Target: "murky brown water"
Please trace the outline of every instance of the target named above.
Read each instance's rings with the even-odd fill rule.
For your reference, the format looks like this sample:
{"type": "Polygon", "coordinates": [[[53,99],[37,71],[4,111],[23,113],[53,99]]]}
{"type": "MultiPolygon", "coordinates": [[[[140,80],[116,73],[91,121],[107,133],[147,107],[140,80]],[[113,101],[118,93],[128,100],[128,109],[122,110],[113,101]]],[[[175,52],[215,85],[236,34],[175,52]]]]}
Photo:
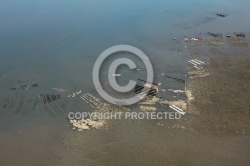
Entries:
{"type": "MultiPolygon", "coordinates": [[[[249,137],[232,135],[206,135],[180,129],[170,129],[167,124],[175,122],[168,122],[163,126],[159,126],[153,121],[114,121],[107,130],[93,130],[85,132],[78,132],[72,131],[66,118],[66,112],[74,106],[70,100],[64,97],[57,105],[50,105],[43,108],[42,103],[38,103],[39,109],[32,110],[38,94],[60,94],[52,88],[64,88],[72,92],[80,90],[96,94],[93,85],[91,76],[93,64],[100,53],[111,46],[119,44],[130,44],[143,50],[151,59],[155,69],[156,81],[160,82],[167,81],[161,77],[161,73],[168,73],[182,77],[186,72],[187,61],[188,57],[184,47],[180,44],[173,42],[172,38],[176,37],[181,40],[186,35],[209,31],[218,32],[231,32],[238,31],[249,32],[249,1],[242,1],[240,6],[236,1],[200,1],[196,0],[184,1],[163,1],[146,2],[141,0],[130,2],[124,0],[117,2],[113,0],[107,1],[47,1],[32,0],[18,1],[9,1],[1,0],[0,5],[0,92],[0,165],[96,165],[249,165],[249,137]],[[27,90],[14,90],[9,89],[21,85],[29,85],[36,83],[40,86],[27,90]],[[216,17],[216,12],[224,12],[230,15],[225,18],[216,17]],[[55,111],[56,116],[51,115],[47,110],[55,111]],[[176,49],[183,50],[176,53],[176,49]]],[[[184,88],[174,83],[163,84],[162,89],[175,88],[184,88]]],[[[83,111],[91,109],[83,105],[80,109],[83,111]]],[[[166,98],[172,97],[161,92],[160,95],[166,98]]]]}

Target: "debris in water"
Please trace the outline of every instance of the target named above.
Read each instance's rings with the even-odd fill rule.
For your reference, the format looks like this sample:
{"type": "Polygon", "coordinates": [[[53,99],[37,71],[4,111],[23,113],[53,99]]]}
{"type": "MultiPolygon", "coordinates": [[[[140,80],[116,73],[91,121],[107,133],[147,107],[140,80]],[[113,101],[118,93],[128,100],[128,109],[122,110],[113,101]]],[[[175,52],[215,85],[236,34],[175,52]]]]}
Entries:
{"type": "Polygon", "coordinates": [[[14,91],[17,90],[27,90],[31,87],[34,88],[38,87],[38,84],[34,83],[35,84],[27,85],[26,84],[17,86],[10,88],[10,89],[14,91]]]}
{"type": "Polygon", "coordinates": [[[32,87],[38,87],[38,84],[33,84],[32,87]]]}
{"type": "MultiPolygon", "coordinates": [[[[52,94],[54,95],[44,94],[40,94],[40,95],[43,99],[43,103],[46,104],[47,103],[51,103],[53,101],[59,100],[61,98],[60,95],[56,95],[52,94]]],[[[38,101],[37,102],[35,101],[33,108],[34,109],[35,109],[38,101]]]]}
{"type": "Polygon", "coordinates": [[[82,93],[81,89],[78,93],[77,91],[76,94],[78,94],[82,93]]]}
{"type": "Polygon", "coordinates": [[[162,126],[164,125],[161,123],[157,123],[157,125],[162,126]]]}
{"type": "Polygon", "coordinates": [[[173,79],[177,81],[179,83],[185,83],[185,80],[183,79],[173,77],[169,76],[164,76],[167,78],[173,79]]]}
{"type": "Polygon", "coordinates": [[[81,94],[82,92],[82,90],[81,90],[77,92],[76,92],[71,95],[67,95],[67,97],[72,97],[73,98],[77,95],[81,94]]]}
{"type": "Polygon", "coordinates": [[[168,106],[177,112],[183,115],[185,115],[185,112],[181,109],[177,107],[174,105],[172,105],[168,106]]]}
{"type": "Polygon", "coordinates": [[[197,59],[189,60],[188,62],[194,65],[195,68],[197,68],[197,69],[202,69],[203,67],[201,67],[201,65],[204,65],[205,63],[203,61],[197,60],[197,59]],[[200,65],[200,66],[199,65],[200,65]],[[199,67],[198,66],[199,66],[199,67]]]}
{"type": "Polygon", "coordinates": [[[67,92],[69,90],[58,88],[52,88],[55,90],[61,93],[67,92]]]}
{"type": "Polygon", "coordinates": [[[236,38],[237,37],[240,37],[245,38],[245,34],[243,33],[235,33],[236,38]]]}
{"type": "Polygon", "coordinates": [[[194,68],[189,68],[188,70],[188,74],[189,78],[190,78],[193,79],[191,78],[201,77],[205,77],[209,75],[209,71],[205,70],[207,69],[196,67],[198,66],[194,66],[194,68]],[[199,70],[196,70],[197,69],[199,70]]]}
{"type": "Polygon", "coordinates": [[[137,94],[146,93],[148,94],[146,95],[156,96],[158,92],[158,84],[154,83],[150,83],[144,80],[138,79],[137,84],[136,84],[134,92],[137,94]]]}
{"type": "Polygon", "coordinates": [[[186,37],[185,36],[184,41],[201,41],[203,39],[199,37],[194,37],[190,38],[186,37]]]}
{"type": "Polygon", "coordinates": [[[73,129],[77,129],[79,131],[87,130],[92,129],[99,129],[103,127],[104,125],[105,127],[105,121],[103,120],[94,120],[88,119],[84,120],[86,119],[82,119],[80,120],[70,120],[70,123],[73,124],[74,128],[73,126],[73,129]]]}
{"type": "Polygon", "coordinates": [[[141,111],[156,111],[157,110],[156,107],[151,106],[147,106],[141,105],[139,107],[141,111]]]}
{"type": "Polygon", "coordinates": [[[100,100],[101,99],[99,99],[93,95],[89,93],[84,93],[86,94],[82,94],[80,97],[82,100],[88,104],[93,108],[99,108],[104,105],[103,104],[100,100]]]}
{"type": "Polygon", "coordinates": [[[13,87],[15,88],[9,88],[14,91],[18,88],[13,87]]]}
{"type": "Polygon", "coordinates": [[[220,38],[222,38],[223,37],[221,33],[214,33],[208,32],[209,35],[213,37],[220,38]]]}
{"type": "Polygon", "coordinates": [[[147,97],[146,100],[143,101],[137,104],[141,105],[143,104],[146,105],[154,105],[161,100],[159,99],[161,98],[156,97],[152,97],[152,98],[147,97]]]}
{"type": "Polygon", "coordinates": [[[121,76],[121,74],[113,74],[114,78],[115,77],[121,76]]]}
{"type": "Polygon", "coordinates": [[[215,14],[220,17],[227,17],[227,15],[225,14],[219,13],[215,14]]]}
{"type": "Polygon", "coordinates": [[[191,38],[191,40],[193,40],[197,41],[202,40],[202,38],[196,37],[195,38],[191,38]]]}

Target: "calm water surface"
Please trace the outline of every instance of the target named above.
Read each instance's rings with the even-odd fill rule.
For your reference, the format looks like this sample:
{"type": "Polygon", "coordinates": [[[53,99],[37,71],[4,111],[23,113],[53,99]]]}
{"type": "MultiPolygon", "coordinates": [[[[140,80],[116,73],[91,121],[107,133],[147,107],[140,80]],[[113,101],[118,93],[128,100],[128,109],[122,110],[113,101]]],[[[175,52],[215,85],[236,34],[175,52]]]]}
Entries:
{"type": "MultiPolygon", "coordinates": [[[[128,44],[139,48],[145,52],[150,58],[156,71],[156,82],[162,81],[157,74],[164,72],[170,68],[172,73],[184,76],[187,64],[186,52],[176,53],[172,38],[176,37],[181,39],[186,35],[193,35],[202,32],[231,32],[238,31],[249,32],[250,27],[249,20],[249,11],[250,1],[246,0],[237,1],[229,0],[159,0],[153,1],[145,0],[29,0],[0,0],[0,95],[1,103],[9,93],[9,88],[15,85],[18,80],[25,81],[33,81],[39,83],[40,92],[51,93],[52,88],[56,87],[68,89],[74,91],[81,89],[86,92],[94,90],[91,76],[93,64],[102,51],[113,45],[122,44],[128,44]],[[216,12],[228,13],[230,17],[222,18],[216,17],[216,12]],[[207,21],[208,18],[214,18],[214,21],[207,21]]],[[[35,114],[31,116],[23,116],[1,110],[1,106],[0,111],[0,147],[1,159],[5,165],[39,165],[53,163],[50,154],[57,154],[58,160],[66,154],[61,154],[63,148],[58,151],[50,147],[56,146],[60,147],[61,132],[55,132],[62,121],[54,122],[55,126],[46,125],[47,121],[35,114]],[[18,132],[20,127],[25,131],[22,135],[18,132]],[[14,155],[15,160],[11,159],[14,155]],[[37,145],[40,140],[41,144],[37,145]]],[[[105,156],[105,152],[109,154],[121,153],[129,161],[130,148],[136,147],[133,152],[133,156],[143,151],[142,147],[146,145],[148,140],[142,139],[140,148],[136,146],[141,137],[135,138],[130,141],[126,140],[128,147],[121,143],[102,153],[97,155],[104,156],[95,160],[94,156],[98,151],[92,151],[89,155],[86,151],[77,153],[88,157],[85,162],[93,165],[103,163],[110,165],[125,164],[113,159],[107,160],[110,156],[105,156]],[[123,151],[112,149],[116,146],[126,149],[123,151]]],[[[192,165],[197,152],[193,153],[186,158],[182,156],[188,154],[191,150],[187,150],[197,143],[200,137],[187,136],[190,143],[183,154],[179,148],[176,153],[183,159],[178,162],[172,162],[182,165],[192,165]]],[[[82,135],[86,140],[95,137],[93,145],[111,143],[116,138],[122,139],[119,135],[109,131],[108,133],[100,134],[95,133],[90,136],[82,135]]],[[[149,148],[153,149],[165,143],[161,136],[162,130],[157,132],[153,127],[141,131],[143,137],[149,137],[149,139],[157,139],[161,144],[150,144],[149,148]],[[146,134],[154,130],[150,136],[146,134]]],[[[161,159],[164,149],[155,150],[154,160],[160,160],[160,164],[165,162],[161,159]]],[[[128,129],[126,133],[132,138],[138,132],[128,131],[134,129],[132,123],[128,123],[128,129]]],[[[178,142],[174,142],[171,147],[171,141],[166,143],[169,147],[174,149],[178,142]]],[[[204,145],[200,143],[194,147],[197,151],[204,145]]],[[[145,126],[138,124],[137,130],[141,130],[145,126]]],[[[207,140],[206,147],[214,142],[207,140]]],[[[194,163],[199,164],[203,160],[197,159],[194,163]]],[[[149,155],[152,151],[146,149],[145,153],[149,155]]],[[[210,153],[213,149],[208,149],[204,153],[210,153]]],[[[212,138],[216,141],[223,142],[218,138],[212,138]]],[[[146,162],[145,156],[139,156],[146,162]]],[[[131,160],[132,164],[140,160],[131,160]]],[[[174,156],[173,160],[177,161],[178,157],[174,156]]],[[[77,159],[78,164],[84,162],[77,159]]],[[[119,134],[119,129],[113,129],[119,134]]],[[[65,159],[71,161],[73,157],[65,159]]],[[[213,144],[214,148],[219,144],[213,144]]],[[[203,159],[209,163],[209,159],[203,159]]],[[[180,139],[183,135],[179,133],[180,139]]],[[[174,139],[173,134],[169,136],[174,139]]],[[[77,139],[72,142],[81,141],[77,139]]]]}

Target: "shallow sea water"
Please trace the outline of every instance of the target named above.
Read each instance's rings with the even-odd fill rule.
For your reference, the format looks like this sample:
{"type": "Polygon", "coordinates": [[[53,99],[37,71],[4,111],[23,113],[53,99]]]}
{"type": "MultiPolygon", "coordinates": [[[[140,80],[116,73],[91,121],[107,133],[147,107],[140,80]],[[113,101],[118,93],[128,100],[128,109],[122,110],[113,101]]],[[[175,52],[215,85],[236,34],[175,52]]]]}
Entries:
{"type": "MultiPolygon", "coordinates": [[[[185,35],[193,35],[206,32],[231,32],[238,31],[249,32],[250,27],[249,20],[249,10],[250,2],[246,0],[239,1],[227,0],[169,0],[149,1],[137,0],[133,1],[123,0],[119,1],[113,0],[100,1],[88,0],[25,0],[21,1],[15,0],[0,0],[0,100],[1,104],[0,111],[0,162],[4,165],[119,165],[237,165],[249,165],[249,151],[245,150],[249,146],[248,137],[201,135],[184,131],[172,130],[155,126],[155,122],[141,121],[115,121],[110,129],[103,131],[73,132],[66,122],[65,117],[50,118],[46,113],[39,111],[30,112],[26,115],[15,113],[15,110],[4,110],[2,104],[10,92],[10,88],[16,85],[18,81],[29,82],[35,82],[39,84],[39,89],[29,94],[25,94],[23,98],[32,99],[39,93],[53,93],[52,88],[64,88],[72,91],[95,92],[92,80],[92,69],[95,61],[102,51],[117,44],[128,44],[139,48],[149,56],[155,70],[155,82],[167,81],[161,77],[161,73],[168,73],[181,77],[185,77],[188,57],[184,47],[174,45],[172,38],[183,39],[185,35]],[[225,18],[216,17],[217,12],[230,14],[225,18]],[[181,52],[176,52],[175,49],[181,49],[181,52]]],[[[161,86],[165,89],[172,88],[184,88],[178,84],[170,83],[161,86]]],[[[124,73],[123,83],[132,73],[124,73]]],[[[145,73],[137,72],[133,78],[140,77],[145,73]]],[[[161,93],[160,95],[166,98],[171,98],[168,94],[161,93]]]]}

